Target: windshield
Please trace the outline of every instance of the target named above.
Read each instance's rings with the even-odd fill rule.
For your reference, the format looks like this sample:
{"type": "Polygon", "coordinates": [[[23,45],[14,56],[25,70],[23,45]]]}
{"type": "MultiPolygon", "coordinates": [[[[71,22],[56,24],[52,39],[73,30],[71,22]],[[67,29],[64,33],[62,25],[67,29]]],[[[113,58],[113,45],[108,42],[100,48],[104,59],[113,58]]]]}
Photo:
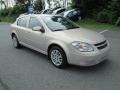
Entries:
{"type": "Polygon", "coordinates": [[[63,17],[59,16],[43,16],[43,19],[46,24],[48,27],[49,28],[53,31],[60,31],[72,29],[79,28],[79,27],[70,21],[63,17]]]}

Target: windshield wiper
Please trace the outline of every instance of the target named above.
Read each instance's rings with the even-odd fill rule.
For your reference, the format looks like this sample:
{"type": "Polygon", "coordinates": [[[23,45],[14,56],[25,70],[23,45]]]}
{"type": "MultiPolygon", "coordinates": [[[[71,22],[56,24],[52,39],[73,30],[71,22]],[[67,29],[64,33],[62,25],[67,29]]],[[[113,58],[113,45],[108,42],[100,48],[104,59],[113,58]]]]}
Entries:
{"type": "Polygon", "coordinates": [[[55,31],[63,31],[65,29],[55,29],[57,30],[52,30],[55,31]]]}

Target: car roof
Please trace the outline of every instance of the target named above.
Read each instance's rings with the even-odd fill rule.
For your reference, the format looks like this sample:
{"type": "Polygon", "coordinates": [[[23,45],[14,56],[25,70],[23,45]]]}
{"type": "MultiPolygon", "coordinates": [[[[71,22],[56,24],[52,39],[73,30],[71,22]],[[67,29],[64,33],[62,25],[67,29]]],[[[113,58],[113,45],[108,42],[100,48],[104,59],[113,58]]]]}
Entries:
{"type": "Polygon", "coordinates": [[[55,14],[59,11],[61,10],[65,10],[65,8],[60,8],[55,10],[54,9],[53,14],[55,14]]]}
{"type": "Polygon", "coordinates": [[[66,15],[71,12],[75,11],[77,8],[73,9],[72,9],[64,11],[64,15],[66,15]]]}
{"type": "Polygon", "coordinates": [[[61,7],[56,7],[50,10],[52,10],[52,11],[56,10],[60,8],[63,8],[61,7]]]}
{"type": "Polygon", "coordinates": [[[53,11],[56,12],[60,10],[64,9],[66,8],[59,8],[53,11]]]}
{"type": "Polygon", "coordinates": [[[34,16],[38,17],[49,16],[61,16],[59,15],[55,15],[43,14],[21,14],[19,17],[19,18],[27,16],[34,16]]]}

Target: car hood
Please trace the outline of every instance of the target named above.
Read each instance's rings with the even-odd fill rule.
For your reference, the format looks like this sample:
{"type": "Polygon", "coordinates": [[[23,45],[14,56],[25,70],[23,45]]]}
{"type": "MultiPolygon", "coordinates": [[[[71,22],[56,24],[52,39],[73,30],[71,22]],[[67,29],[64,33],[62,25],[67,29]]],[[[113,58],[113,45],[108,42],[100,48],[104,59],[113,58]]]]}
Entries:
{"type": "Polygon", "coordinates": [[[58,37],[61,38],[62,40],[71,41],[69,42],[77,41],[88,42],[86,43],[94,44],[99,43],[105,40],[105,37],[99,33],[94,31],[85,29],[84,28],[80,28],[78,29],[74,29],[61,31],[57,31],[54,33],[58,36],[56,37],[60,36],[58,37]]]}

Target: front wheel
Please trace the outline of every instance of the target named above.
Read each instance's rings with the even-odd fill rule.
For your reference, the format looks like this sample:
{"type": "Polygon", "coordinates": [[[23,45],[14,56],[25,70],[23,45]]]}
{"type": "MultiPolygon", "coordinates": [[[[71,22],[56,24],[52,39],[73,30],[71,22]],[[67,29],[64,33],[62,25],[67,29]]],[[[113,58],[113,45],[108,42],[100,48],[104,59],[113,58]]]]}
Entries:
{"type": "Polygon", "coordinates": [[[49,58],[54,66],[58,68],[65,68],[67,65],[67,60],[66,55],[64,51],[64,50],[57,46],[55,46],[51,48],[49,52],[49,58]]]}

